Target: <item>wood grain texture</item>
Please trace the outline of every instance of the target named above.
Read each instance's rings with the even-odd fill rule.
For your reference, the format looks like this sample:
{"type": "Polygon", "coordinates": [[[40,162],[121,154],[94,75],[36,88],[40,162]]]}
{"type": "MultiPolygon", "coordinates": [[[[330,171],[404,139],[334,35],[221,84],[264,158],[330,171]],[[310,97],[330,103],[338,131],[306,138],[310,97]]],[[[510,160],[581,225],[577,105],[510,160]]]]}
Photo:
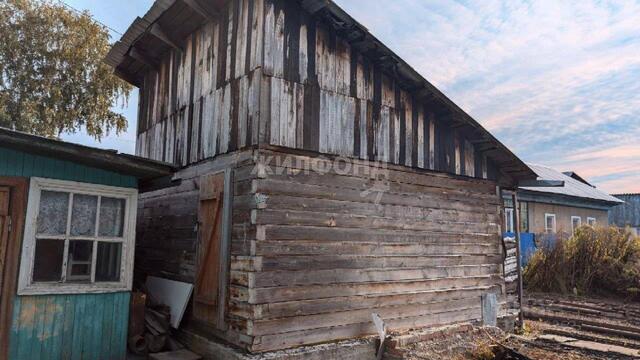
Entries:
{"type": "Polygon", "coordinates": [[[126,359],[126,343],[130,292],[119,292],[118,293],[65,295],[26,296],[15,297],[13,316],[8,359],[97,359],[101,358],[118,359],[126,359]]]}
{"type": "MultiPolygon", "coordinates": [[[[180,45],[185,50],[170,49],[160,62],[156,70],[150,69],[142,82],[136,154],[181,165],[186,165],[246,147],[267,144],[356,158],[366,158],[415,168],[430,169],[472,177],[482,177],[484,173],[476,170],[475,161],[482,152],[475,149],[468,132],[459,135],[451,115],[438,104],[420,97],[416,90],[404,88],[400,79],[387,68],[380,67],[374,51],[360,51],[331,26],[307,13],[295,2],[280,0],[239,0],[228,2],[218,16],[184,39],[180,45]]],[[[494,179],[500,174],[496,171],[488,171],[487,176],[494,179]]]]}
{"type": "MultiPolygon", "coordinates": [[[[500,230],[499,199],[496,194],[495,183],[432,173],[386,169],[389,187],[378,201],[361,193],[372,185],[371,170],[366,171],[366,162],[356,163],[349,171],[339,172],[334,169],[320,174],[308,169],[327,168],[331,160],[262,150],[257,158],[260,170],[252,179],[247,168],[237,170],[244,183],[236,183],[236,189],[251,189],[237,204],[242,206],[234,210],[234,224],[246,224],[233,230],[244,235],[242,245],[237,241],[231,264],[229,325],[236,331],[254,337],[250,351],[264,351],[370,334],[375,331],[370,324],[370,312],[376,312],[397,329],[478,319],[481,293],[495,292],[503,305],[505,300],[500,230]]],[[[413,148],[419,137],[417,133],[410,138],[413,148]]],[[[414,124],[420,117],[417,110],[414,124]]],[[[404,161],[418,161],[416,157],[404,161]]]]}
{"type": "MultiPolygon", "coordinates": [[[[283,152],[282,148],[246,150],[218,157],[184,169],[175,175],[183,182],[176,188],[142,194],[136,266],[141,272],[192,282],[195,275],[195,225],[199,192],[198,178],[230,167],[234,169],[228,310],[224,317],[229,327],[227,331],[243,338],[237,345],[256,352],[364,335],[374,331],[368,323],[372,308],[399,328],[479,319],[480,296],[488,291],[498,294],[500,305],[505,302],[499,210],[501,203],[497,195],[495,182],[414,169],[399,164],[386,167],[357,160],[347,169],[331,168],[333,158],[283,152]],[[383,169],[387,187],[380,198],[362,193],[372,187],[383,169]],[[319,174],[311,169],[329,169],[319,174]]],[[[203,320],[192,314],[186,315],[197,321],[203,320]]]]}

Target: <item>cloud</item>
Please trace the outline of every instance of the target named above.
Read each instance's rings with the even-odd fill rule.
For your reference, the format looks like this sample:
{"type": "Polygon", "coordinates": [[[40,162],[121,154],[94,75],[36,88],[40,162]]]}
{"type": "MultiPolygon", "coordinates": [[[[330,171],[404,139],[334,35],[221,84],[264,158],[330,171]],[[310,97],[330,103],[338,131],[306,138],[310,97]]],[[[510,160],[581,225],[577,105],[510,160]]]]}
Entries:
{"type": "Polygon", "coordinates": [[[525,160],[550,165],[562,170],[575,170],[610,192],[631,191],[640,192],[640,135],[640,23],[637,19],[640,3],[635,1],[561,1],[549,0],[508,2],[487,0],[446,2],[415,0],[370,0],[365,8],[360,0],[336,1],[370,30],[525,160]]]}

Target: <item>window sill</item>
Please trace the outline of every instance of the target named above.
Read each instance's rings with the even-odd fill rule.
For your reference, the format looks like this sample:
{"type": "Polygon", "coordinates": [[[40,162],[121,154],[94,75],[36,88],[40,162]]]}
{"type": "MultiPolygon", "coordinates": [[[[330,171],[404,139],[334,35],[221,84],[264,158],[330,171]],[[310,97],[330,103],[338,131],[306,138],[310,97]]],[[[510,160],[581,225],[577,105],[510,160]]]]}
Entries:
{"type": "Polygon", "coordinates": [[[40,283],[38,284],[32,284],[24,288],[18,289],[17,293],[19,296],[28,295],[43,295],[66,294],[85,294],[106,293],[130,291],[131,287],[121,283],[83,284],[71,284],[49,283],[40,283]]]}

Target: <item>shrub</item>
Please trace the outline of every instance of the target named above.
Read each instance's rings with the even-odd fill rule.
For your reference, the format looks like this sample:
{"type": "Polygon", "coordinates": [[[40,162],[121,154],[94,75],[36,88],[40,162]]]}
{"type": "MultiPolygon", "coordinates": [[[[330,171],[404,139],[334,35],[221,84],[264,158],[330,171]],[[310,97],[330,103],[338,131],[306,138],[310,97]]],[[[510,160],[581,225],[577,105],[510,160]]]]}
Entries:
{"type": "Polygon", "coordinates": [[[631,296],[636,296],[640,288],[640,238],[634,236],[627,230],[614,227],[600,227],[582,226],[569,238],[559,237],[553,246],[542,247],[533,254],[523,274],[523,279],[528,289],[549,292],[563,292],[576,291],[581,294],[617,294],[631,296]]]}

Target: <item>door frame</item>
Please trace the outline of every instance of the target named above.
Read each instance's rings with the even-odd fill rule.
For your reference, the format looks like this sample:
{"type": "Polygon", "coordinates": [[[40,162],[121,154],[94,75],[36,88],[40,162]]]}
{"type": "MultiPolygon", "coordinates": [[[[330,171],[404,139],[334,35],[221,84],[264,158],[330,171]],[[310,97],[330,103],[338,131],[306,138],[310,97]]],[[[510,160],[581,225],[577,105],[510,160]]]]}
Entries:
{"type": "Polygon", "coordinates": [[[7,244],[5,254],[5,267],[3,273],[2,285],[0,289],[0,359],[6,359],[8,355],[10,332],[12,320],[14,299],[17,294],[17,286],[20,257],[25,221],[28,196],[28,191],[29,179],[24,177],[8,177],[0,176],[0,187],[10,187],[10,207],[9,212],[11,220],[12,228],[7,239],[7,244]]]}

